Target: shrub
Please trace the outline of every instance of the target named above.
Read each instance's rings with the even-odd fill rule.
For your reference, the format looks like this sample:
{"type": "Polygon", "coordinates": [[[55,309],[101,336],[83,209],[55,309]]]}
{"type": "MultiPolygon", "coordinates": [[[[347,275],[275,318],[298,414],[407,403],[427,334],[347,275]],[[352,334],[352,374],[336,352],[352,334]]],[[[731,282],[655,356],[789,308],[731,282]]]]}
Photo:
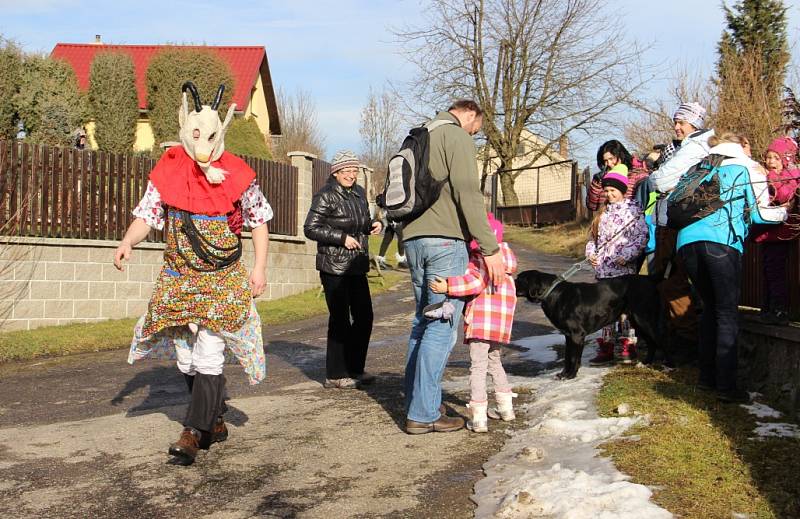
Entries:
{"type": "Polygon", "coordinates": [[[15,97],[15,103],[28,140],[53,145],[71,145],[73,138],[73,132],[83,125],[88,118],[86,99],[79,91],[73,68],[66,62],[39,55],[32,55],[24,57],[19,91],[15,97]]]}
{"type": "Polygon", "coordinates": [[[100,150],[118,153],[130,152],[135,142],[138,113],[138,101],[135,82],[134,64],[130,56],[121,53],[105,52],[97,55],[92,62],[90,71],[89,104],[91,115],[95,123],[95,139],[100,150]]]}
{"type": "MultiPolygon", "coordinates": [[[[219,107],[221,118],[225,116],[235,87],[229,67],[219,56],[209,49],[194,49],[166,48],[154,56],[146,72],[146,78],[149,116],[156,144],[153,151],[157,154],[160,142],[178,140],[178,113],[181,103],[181,87],[185,81],[193,81],[204,104],[210,104],[220,84],[224,84],[227,88],[219,107]]],[[[190,97],[189,102],[191,108],[192,102],[190,97]]]]}
{"type": "Polygon", "coordinates": [[[225,149],[230,152],[239,155],[271,160],[272,156],[266,142],[264,134],[262,134],[255,120],[251,117],[246,118],[240,117],[235,117],[231,123],[225,136],[225,149]]]}
{"type": "Polygon", "coordinates": [[[22,53],[15,43],[0,37],[0,138],[9,139],[15,138],[18,131],[18,118],[17,111],[14,101],[20,87],[22,70],[22,53]]]}

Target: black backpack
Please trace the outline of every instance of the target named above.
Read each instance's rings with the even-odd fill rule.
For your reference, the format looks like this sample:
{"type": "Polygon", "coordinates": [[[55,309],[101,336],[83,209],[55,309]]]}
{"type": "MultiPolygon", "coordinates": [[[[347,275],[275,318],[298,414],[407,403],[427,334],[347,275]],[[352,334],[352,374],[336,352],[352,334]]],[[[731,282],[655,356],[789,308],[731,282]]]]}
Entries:
{"type": "Polygon", "coordinates": [[[711,154],[693,166],[683,175],[675,188],[669,195],[667,199],[667,227],[679,230],[712,214],[731,201],[721,200],[719,177],[715,171],[723,161],[729,157],[718,154],[711,154]],[[713,172],[712,176],[706,179],[713,172]]]}
{"type": "Polygon", "coordinates": [[[377,205],[383,209],[389,222],[408,222],[416,218],[435,203],[447,178],[440,181],[433,178],[428,170],[429,148],[429,133],[446,124],[456,124],[448,120],[436,119],[422,126],[412,129],[404,140],[400,149],[389,161],[384,190],[376,199],[377,205]]]}

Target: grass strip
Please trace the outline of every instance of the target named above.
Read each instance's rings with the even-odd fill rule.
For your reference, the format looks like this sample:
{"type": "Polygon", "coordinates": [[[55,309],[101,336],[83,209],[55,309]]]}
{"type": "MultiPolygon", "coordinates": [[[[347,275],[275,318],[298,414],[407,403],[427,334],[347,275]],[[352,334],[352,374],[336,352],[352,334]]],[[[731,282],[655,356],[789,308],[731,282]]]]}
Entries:
{"type": "Polygon", "coordinates": [[[513,243],[518,243],[544,253],[565,256],[572,258],[583,258],[585,253],[585,246],[588,238],[589,228],[589,223],[585,222],[580,223],[574,222],[559,224],[538,228],[507,225],[504,230],[504,239],[513,243]]]}
{"type": "Polygon", "coordinates": [[[711,519],[738,517],[759,518],[800,517],[800,480],[797,476],[800,465],[800,440],[789,438],[753,439],[756,422],[787,422],[785,418],[755,418],[739,405],[719,403],[713,394],[699,390],[694,385],[696,369],[680,369],[669,374],[647,368],[634,369],[619,367],[606,376],[598,398],[598,408],[602,416],[613,416],[618,405],[626,402],[632,411],[649,416],[650,425],[637,427],[629,432],[641,437],[638,441],[612,441],[603,446],[604,453],[610,456],[619,470],[631,476],[632,481],[650,486],[654,491],[654,501],[679,517],[711,519]]]}

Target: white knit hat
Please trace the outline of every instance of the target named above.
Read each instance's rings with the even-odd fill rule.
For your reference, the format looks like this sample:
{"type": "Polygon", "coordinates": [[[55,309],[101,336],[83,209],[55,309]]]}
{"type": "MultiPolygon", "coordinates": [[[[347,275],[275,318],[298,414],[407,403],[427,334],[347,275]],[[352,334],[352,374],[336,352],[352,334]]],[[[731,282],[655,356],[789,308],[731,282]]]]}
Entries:
{"type": "Polygon", "coordinates": [[[331,174],[348,167],[359,167],[360,162],[357,156],[351,150],[340,150],[334,156],[331,165],[331,174]]]}
{"type": "Polygon", "coordinates": [[[698,129],[704,128],[704,121],[706,114],[706,109],[696,102],[689,102],[687,103],[682,103],[673,115],[673,120],[676,121],[682,120],[687,122],[698,129]]]}

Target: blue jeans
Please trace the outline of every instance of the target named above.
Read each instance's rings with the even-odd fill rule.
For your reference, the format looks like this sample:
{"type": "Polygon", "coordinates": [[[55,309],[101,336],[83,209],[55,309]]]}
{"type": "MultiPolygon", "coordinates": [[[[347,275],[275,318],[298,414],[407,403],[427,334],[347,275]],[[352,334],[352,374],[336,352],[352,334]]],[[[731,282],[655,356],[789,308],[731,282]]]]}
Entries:
{"type": "Polygon", "coordinates": [[[738,307],[740,291],[742,264],[741,254],[734,248],[714,242],[695,242],[683,246],[679,251],[690,279],[696,288],[703,303],[698,352],[700,373],[698,382],[723,392],[736,390],[737,361],[738,307]]]}
{"type": "Polygon", "coordinates": [[[409,341],[405,375],[406,406],[408,419],[429,424],[439,419],[440,414],[438,409],[442,401],[441,379],[451,351],[456,342],[465,302],[460,299],[449,299],[456,309],[450,321],[426,319],[423,314],[423,307],[442,301],[447,297],[443,294],[434,294],[427,285],[435,277],[461,276],[465,274],[468,260],[468,255],[465,242],[459,239],[431,237],[420,237],[405,241],[405,252],[411,275],[416,304],[416,312],[409,341]]]}

